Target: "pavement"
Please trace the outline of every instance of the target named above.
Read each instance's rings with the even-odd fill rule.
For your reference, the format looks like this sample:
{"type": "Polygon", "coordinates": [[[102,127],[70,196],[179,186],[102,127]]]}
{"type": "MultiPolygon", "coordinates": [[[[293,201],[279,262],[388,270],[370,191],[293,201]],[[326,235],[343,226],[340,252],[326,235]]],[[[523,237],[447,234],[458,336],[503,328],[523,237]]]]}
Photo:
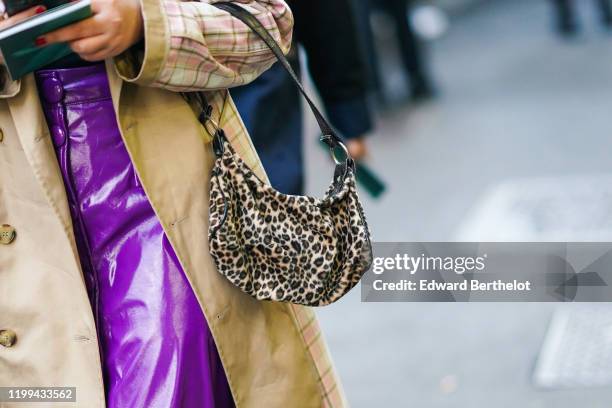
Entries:
{"type": "MultiPolygon", "coordinates": [[[[612,200],[612,159],[612,35],[595,24],[594,1],[579,2],[583,31],[576,39],[562,40],[552,32],[550,2],[543,0],[491,0],[455,17],[446,36],[431,45],[431,62],[440,94],[436,100],[416,107],[406,105],[380,115],[377,129],[370,140],[372,154],[367,163],[387,181],[390,191],[378,201],[361,194],[375,241],[545,240],[556,236],[564,240],[610,240],[612,233],[609,217],[612,200]]],[[[361,303],[358,288],[337,304],[320,310],[318,314],[352,408],[388,407],[451,408],[508,407],[610,407],[612,386],[540,389],[532,381],[534,367],[557,304],[509,304],[505,303],[443,304],[361,303]]],[[[311,140],[306,140],[308,193],[319,196],[331,179],[331,166],[324,152],[311,140]]],[[[391,56],[384,68],[391,87],[401,87],[403,79],[391,56]]],[[[315,135],[314,125],[310,121],[307,134],[315,135]]]]}

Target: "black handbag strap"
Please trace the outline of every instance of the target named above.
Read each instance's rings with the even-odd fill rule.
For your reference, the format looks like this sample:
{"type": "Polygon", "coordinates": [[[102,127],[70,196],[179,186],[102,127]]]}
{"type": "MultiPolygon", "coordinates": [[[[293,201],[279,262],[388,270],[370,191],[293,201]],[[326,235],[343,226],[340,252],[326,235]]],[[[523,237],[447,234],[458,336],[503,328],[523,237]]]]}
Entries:
{"type": "Polygon", "coordinates": [[[322,134],[321,141],[327,144],[332,150],[337,147],[341,147],[349,159],[351,158],[342,143],[342,139],[338,136],[336,132],[328,122],[304,89],[303,85],[291,66],[277,42],[261,23],[260,21],[249,12],[237,4],[230,2],[219,2],[212,5],[227,12],[247,25],[256,35],[262,39],[271,50],[282,65],[289,74],[302,95],[305,99],[315,117],[322,134]]]}

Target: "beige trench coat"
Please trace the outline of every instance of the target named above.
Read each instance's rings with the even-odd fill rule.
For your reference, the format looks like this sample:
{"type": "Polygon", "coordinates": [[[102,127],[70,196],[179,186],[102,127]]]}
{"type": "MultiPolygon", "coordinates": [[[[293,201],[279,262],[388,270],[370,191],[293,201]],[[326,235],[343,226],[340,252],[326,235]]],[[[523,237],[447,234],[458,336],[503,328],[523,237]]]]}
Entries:
{"type": "MultiPolygon", "coordinates": [[[[285,304],[256,301],[238,290],[217,273],[209,255],[207,240],[209,179],[214,157],[206,133],[197,121],[192,110],[178,94],[157,88],[141,86],[122,80],[112,62],[107,61],[107,70],[119,126],[126,146],[149,199],[186,273],[215,339],[238,408],[255,407],[342,407],[345,401],[314,315],[310,309],[285,304]]],[[[12,97],[0,99],[0,224],[7,224],[16,231],[15,239],[0,244],[0,333],[15,334],[14,343],[0,336],[0,387],[58,386],[77,387],[77,404],[35,403],[36,407],[61,406],[99,408],[105,405],[104,391],[95,325],[80,266],[64,186],[39,100],[33,76],[29,75],[13,86],[12,97]]],[[[232,143],[246,161],[262,177],[266,176],[232,102],[222,91],[208,93],[208,100],[222,116],[218,118],[232,143]]],[[[0,402],[0,407],[23,407],[29,404],[0,402]]]]}

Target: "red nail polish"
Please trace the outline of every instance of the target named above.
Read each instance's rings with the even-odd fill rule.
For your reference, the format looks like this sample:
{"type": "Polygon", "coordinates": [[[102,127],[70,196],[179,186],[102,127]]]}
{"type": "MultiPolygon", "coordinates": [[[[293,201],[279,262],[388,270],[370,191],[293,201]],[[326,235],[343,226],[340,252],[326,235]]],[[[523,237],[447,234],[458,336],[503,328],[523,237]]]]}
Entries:
{"type": "Polygon", "coordinates": [[[47,10],[46,9],[44,6],[40,6],[35,9],[35,13],[38,14],[42,13],[47,10]]]}
{"type": "Polygon", "coordinates": [[[35,39],[35,45],[41,47],[39,46],[43,46],[47,44],[47,40],[46,39],[42,37],[39,37],[35,39]]]}

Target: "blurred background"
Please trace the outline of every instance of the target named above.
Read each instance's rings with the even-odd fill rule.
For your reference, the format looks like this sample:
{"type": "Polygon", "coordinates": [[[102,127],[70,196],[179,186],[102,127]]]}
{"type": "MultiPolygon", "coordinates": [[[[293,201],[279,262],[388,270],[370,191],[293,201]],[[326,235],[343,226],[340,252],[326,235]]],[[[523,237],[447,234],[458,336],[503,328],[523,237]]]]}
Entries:
{"type": "MultiPolygon", "coordinates": [[[[387,190],[378,199],[360,191],[375,241],[611,241],[612,233],[612,38],[597,0],[576,0],[573,22],[562,21],[552,0],[450,0],[413,3],[412,14],[421,6],[437,6],[437,10],[421,9],[424,63],[435,95],[415,103],[410,97],[410,80],[403,67],[393,19],[381,10],[369,14],[381,73],[381,94],[370,100],[375,112],[375,127],[367,139],[369,168],[386,184],[387,190]]],[[[612,403],[612,308],[606,305],[521,304],[383,304],[361,303],[359,289],[337,304],[318,312],[351,407],[610,407],[612,403]]],[[[332,168],[325,151],[314,142],[317,129],[308,114],[304,142],[307,193],[319,196],[329,182],[332,168]]]]}

